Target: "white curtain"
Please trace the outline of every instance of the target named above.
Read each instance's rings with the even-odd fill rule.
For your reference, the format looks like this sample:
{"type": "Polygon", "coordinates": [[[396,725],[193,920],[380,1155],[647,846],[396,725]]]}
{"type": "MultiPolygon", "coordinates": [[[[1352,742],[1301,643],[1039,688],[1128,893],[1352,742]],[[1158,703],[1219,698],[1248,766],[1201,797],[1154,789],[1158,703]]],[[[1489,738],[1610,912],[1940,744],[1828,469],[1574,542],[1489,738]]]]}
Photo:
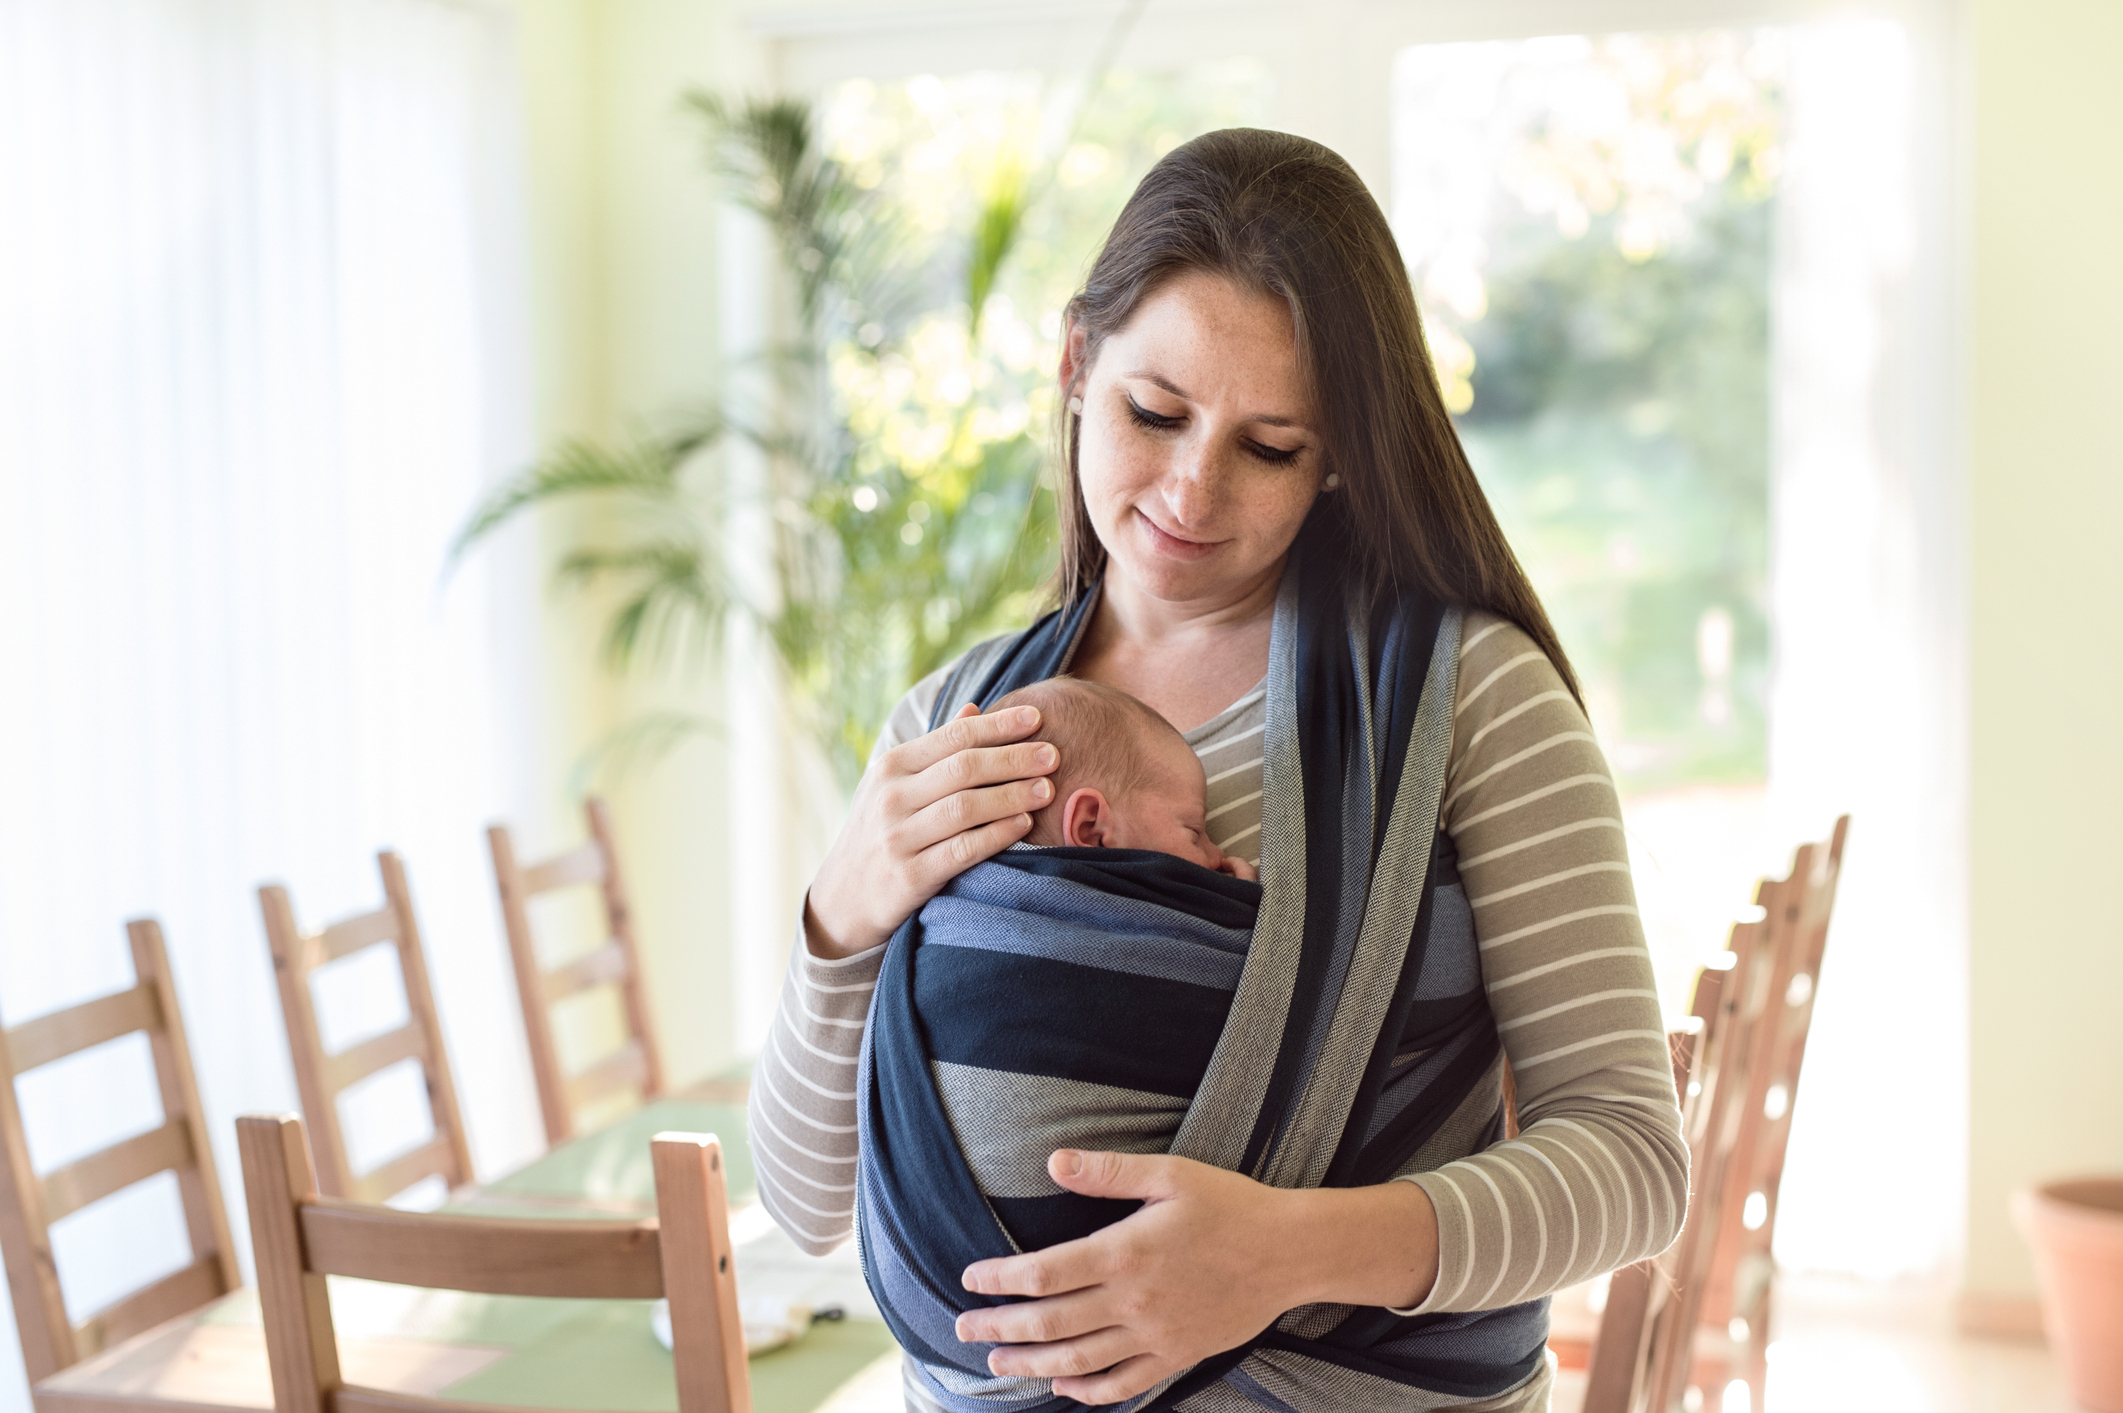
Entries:
{"type": "MultiPolygon", "coordinates": [[[[478,1165],[488,1173],[536,1151],[535,1108],[483,853],[482,824],[528,806],[533,738],[528,547],[509,545],[444,581],[445,546],[482,486],[526,456],[513,124],[516,74],[505,12],[443,0],[0,0],[0,1006],[8,1025],[132,983],[121,921],[151,912],[165,923],[237,1243],[247,1248],[232,1118],[297,1103],[253,889],[262,880],[286,881],[306,926],[381,904],[373,851],[387,845],[406,855],[478,1165]]],[[[34,1161],[44,1171],[158,1121],[143,1048],[120,1042],[32,1076],[21,1088],[34,1161]]],[[[54,1234],[74,1317],[186,1260],[171,1187],[149,1182],[64,1222],[54,1234]]],[[[358,967],[319,995],[337,1040],[388,1028],[398,1007],[395,970],[358,967]]],[[[374,1156],[407,1145],[408,1075],[385,1075],[355,1108],[356,1144],[374,1156]]],[[[28,1407],[15,1340],[0,1331],[0,1413],[28,1407]]]]}

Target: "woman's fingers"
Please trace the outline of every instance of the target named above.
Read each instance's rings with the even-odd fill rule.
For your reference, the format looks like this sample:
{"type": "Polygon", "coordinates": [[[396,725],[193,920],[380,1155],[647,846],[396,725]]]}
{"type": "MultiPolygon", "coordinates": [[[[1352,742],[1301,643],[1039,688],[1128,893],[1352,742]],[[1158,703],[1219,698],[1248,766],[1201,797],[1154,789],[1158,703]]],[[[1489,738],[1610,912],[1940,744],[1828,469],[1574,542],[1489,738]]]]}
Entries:
{"type": "MultiPolygon", "coordinates": [[[[1107,1235],[1110,1230],[1029,1253],[977,1262],[967,1267],[961,1278],[966,1290],[985,1295],[1013,1295],[1037,1298],[1079,1291],[1103,1281],[1108,1263],[1104,1249],[1114,1238],[1107,1235]]],[[[1004,1313],[1028,1307],[1004,1306],[971,1311],[959,1318],[960,1338],[1000,1342],[1004,1337],[989,1332],[1000,1327],[994,1321],[1004,1313]]]]}
{"type": "Polygon", "coordinates": [[[1053,1393],[1089,1406],[1123,1402],[1152,1388],[1184,1365],[1159,1355],[1146,1353],[1137,1355],[1102,1373],[1079,1377],[1061,1377],[1054,1380],[1053,1393]]]}
{"type": "Polygon", "coordinates": [[[1053,744],[1033,741],[1000,746],[968,748],[937,762],[915,775],[892,782],[898,808],[910,818],[940,804],[947,805],[965,792],[1015,781],[1044,778],[1058,766],[1058,754],[1053,744]]]}
{"type": "Polygon", "coordinates": [[[909,852],[923,852],[968,830],[1021,814],[1030,814],[1046,806],[1052,800],[1053,784],[1045,776],[1022,779],[1008,779],[996,784],[963,788],[909,814],[903,823],[900,837],[909,852]]]}
{"type": "Polygon", "coordinates": [[[970,715],[965,708],[945,724],[896,748],[890,755],[896,768],[904,774],[917,774],[960,751],[1019,742],[1039,728],[1040,715],[1036,707],[1022,706],[1000,712],[979,714],[976,707],[970,715]]]}
{"type": "Polygon", "coordinates": [[[992,1374],[1007,1376],[1049,1378],[1090,1375],[1104,1371],[1146,1351],[1146,1343],[1139,1333],[1115,1325],[1083,1335],[1048,1343],[1023,1343],[1000,1347],[991,1352],[988,1363],[992,1374]]]}
{"type": "Polygon", "coordinates": [[[1056,1183],[1080,1195],[1153,1201],[1172,1197],[1181,1170],[1179,1166],[1190,1161],[1157,1154],[1133,1154],[1105,1151],[1062,1149],[1050,1154],[1049,1173],[1056,1183]]]}
{"type": "Polygon", "coordinates": [[[1029,813],[1017,813],[950,835],[917,854],[911,862],[911,872],[925,899],[933,896],[943,885],[974,864],[986,860],[1024,838],[1031,831],[1032,821],[1029,813]]]}
{"type": "MultiPolygon", "coordinates": [[[[1115,1315],[1093,1291],[1081,1290],[1075,1293],[1033,1303],[981,1308],[960,1314],[954,1331],[963,1342],[1038,1347],[1082,1338],[1115,1325],[1115,1315]]],[[[1085,1373],[1108,1367],[1120,1358],[1144,1347],[1138,1343],[1135,1349],[1118,1351],[1099,1363],[1061,1372],[1085,1373]]],[[[1014,1366],[1006,1370],[990,1361],[996,1372],[1034,1372],[1014,1366]]]]}

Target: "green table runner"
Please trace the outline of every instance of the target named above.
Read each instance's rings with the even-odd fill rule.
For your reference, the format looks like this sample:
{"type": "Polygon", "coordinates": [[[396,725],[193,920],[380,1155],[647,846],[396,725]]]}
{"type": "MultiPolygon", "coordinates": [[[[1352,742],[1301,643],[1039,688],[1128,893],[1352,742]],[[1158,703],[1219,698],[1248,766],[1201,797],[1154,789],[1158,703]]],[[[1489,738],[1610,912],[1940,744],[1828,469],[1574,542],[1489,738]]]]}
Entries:
{"type": "MultiPolygon", "coordinates": [[[[651,1332],[648,1303],[627,1301],[547,1302],[579,1307],[554,1319],[539,1319],[536,1336],[480,1372],[453,1384],[443,1395],[453,1399],[526,1407],[609,1410],[613,1413],[671,1413],[677,1407],[673,1360],[651,1332]]],[[[754,1410],[758,1413],[810,1413],[859,1373],[896,1348],[886,1326],[870,1319],[818,1323],[796,1344],[755,1356],[749,1361],[754,1410]]],[[[482,1323],[494,1335],[502,1332],[491,1317],[482,1323]]]]}
{"type": "Polygon", "coordinates": [[[733,1209],[752,1199],[755,1183],[746,1135],[746,1115],[742,1107],[678,1099],[653,1102],[607,1128],[565,1143],[508,1177],[484,1185],[450,1202],[449,1210],[505,1215],[617,1216],[654,1214],[656,1198],[649,1143],[656,1132],[673,1131],[715,1134],[722,1144],[730,1203],[733,1209]]]}

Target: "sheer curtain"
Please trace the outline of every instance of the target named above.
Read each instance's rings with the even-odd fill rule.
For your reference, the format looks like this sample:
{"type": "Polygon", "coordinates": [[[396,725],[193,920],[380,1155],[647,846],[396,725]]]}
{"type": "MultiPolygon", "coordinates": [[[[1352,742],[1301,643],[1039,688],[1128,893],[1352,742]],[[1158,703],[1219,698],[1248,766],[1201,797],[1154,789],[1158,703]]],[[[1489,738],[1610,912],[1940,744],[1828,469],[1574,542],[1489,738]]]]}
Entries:
{"type": "MultiPolygon", "coordinates": [[[[483,853],[482,824],[531,803],[531,574],[525,545],[441,575],[449,535],[488,479],[524,459],[512,41],[506,12],[443,0],[0,0],[0,617],[0,1017],[10,1024],[131,982],[120,923],[149,911],[164,919],[238,1246],[246,1246],[232,1117],[296,1104],[254,886],[284,879],[308,925],[380,903],[373,851],[387,845],[406,855],[478,1164],[488,1172],[535,1150],[535,1109],[483,853]]],[[[34,1162],[43,1171],[158,1121],[144,1050],[120,1041],[33,1076],[22,1094],[34,1162]]],[[[76,1319],[144,1279],[186,1263],[173,1189],[147,1182],[60,1224],[54,1239],[76,1319]]],[[[343,1041],[393,1024],[395,975],[335,977],[324,1022],[343,1041]]],[[[407,1075],[385,1073],[350,1115],[372,1157],[409,1145],[407,1075]]],[[[16,1340],[0,1332],[0,1409],[27,1408],[16,1340]]]]}

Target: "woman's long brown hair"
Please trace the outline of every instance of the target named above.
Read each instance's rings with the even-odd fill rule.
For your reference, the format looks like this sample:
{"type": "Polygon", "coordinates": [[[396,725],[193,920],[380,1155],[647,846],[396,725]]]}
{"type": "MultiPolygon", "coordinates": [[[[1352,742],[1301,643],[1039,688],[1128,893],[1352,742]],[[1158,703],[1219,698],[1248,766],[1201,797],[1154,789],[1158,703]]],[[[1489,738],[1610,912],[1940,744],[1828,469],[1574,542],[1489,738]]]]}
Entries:
{"type": "MultiPolygon", "coordinates": [[[[1205,134],[1173,150],[1145,176],[1121,214],[1066,317],[1085,337],[1072,396],[1104,343],[1163,282],[1186,271],[1207,271],[1288,302],[1322,427],[1324,472],[1339,473],[1340,489],[1319,497],[1303,532],[1351,546],[1351,566],[1379,589],[1395,583],[1418,587],[1449,603],[1493,613],[1520,627],[1545,652],[1582,706],[1578,683],[1547,614],[1511,548],[1469,464],[1437,385],[1406,266],[1382,211],[1350,166],[1329,148],[1292,134],[1230,128],[1205,134]]],[[[1067,470],[1058,489],[1061,551],[1057,588],[1069,603],[1096,581],[1107,555],[1089,520],[1077,478],[1077,417],[1063,412],[1067,470]]]]}

